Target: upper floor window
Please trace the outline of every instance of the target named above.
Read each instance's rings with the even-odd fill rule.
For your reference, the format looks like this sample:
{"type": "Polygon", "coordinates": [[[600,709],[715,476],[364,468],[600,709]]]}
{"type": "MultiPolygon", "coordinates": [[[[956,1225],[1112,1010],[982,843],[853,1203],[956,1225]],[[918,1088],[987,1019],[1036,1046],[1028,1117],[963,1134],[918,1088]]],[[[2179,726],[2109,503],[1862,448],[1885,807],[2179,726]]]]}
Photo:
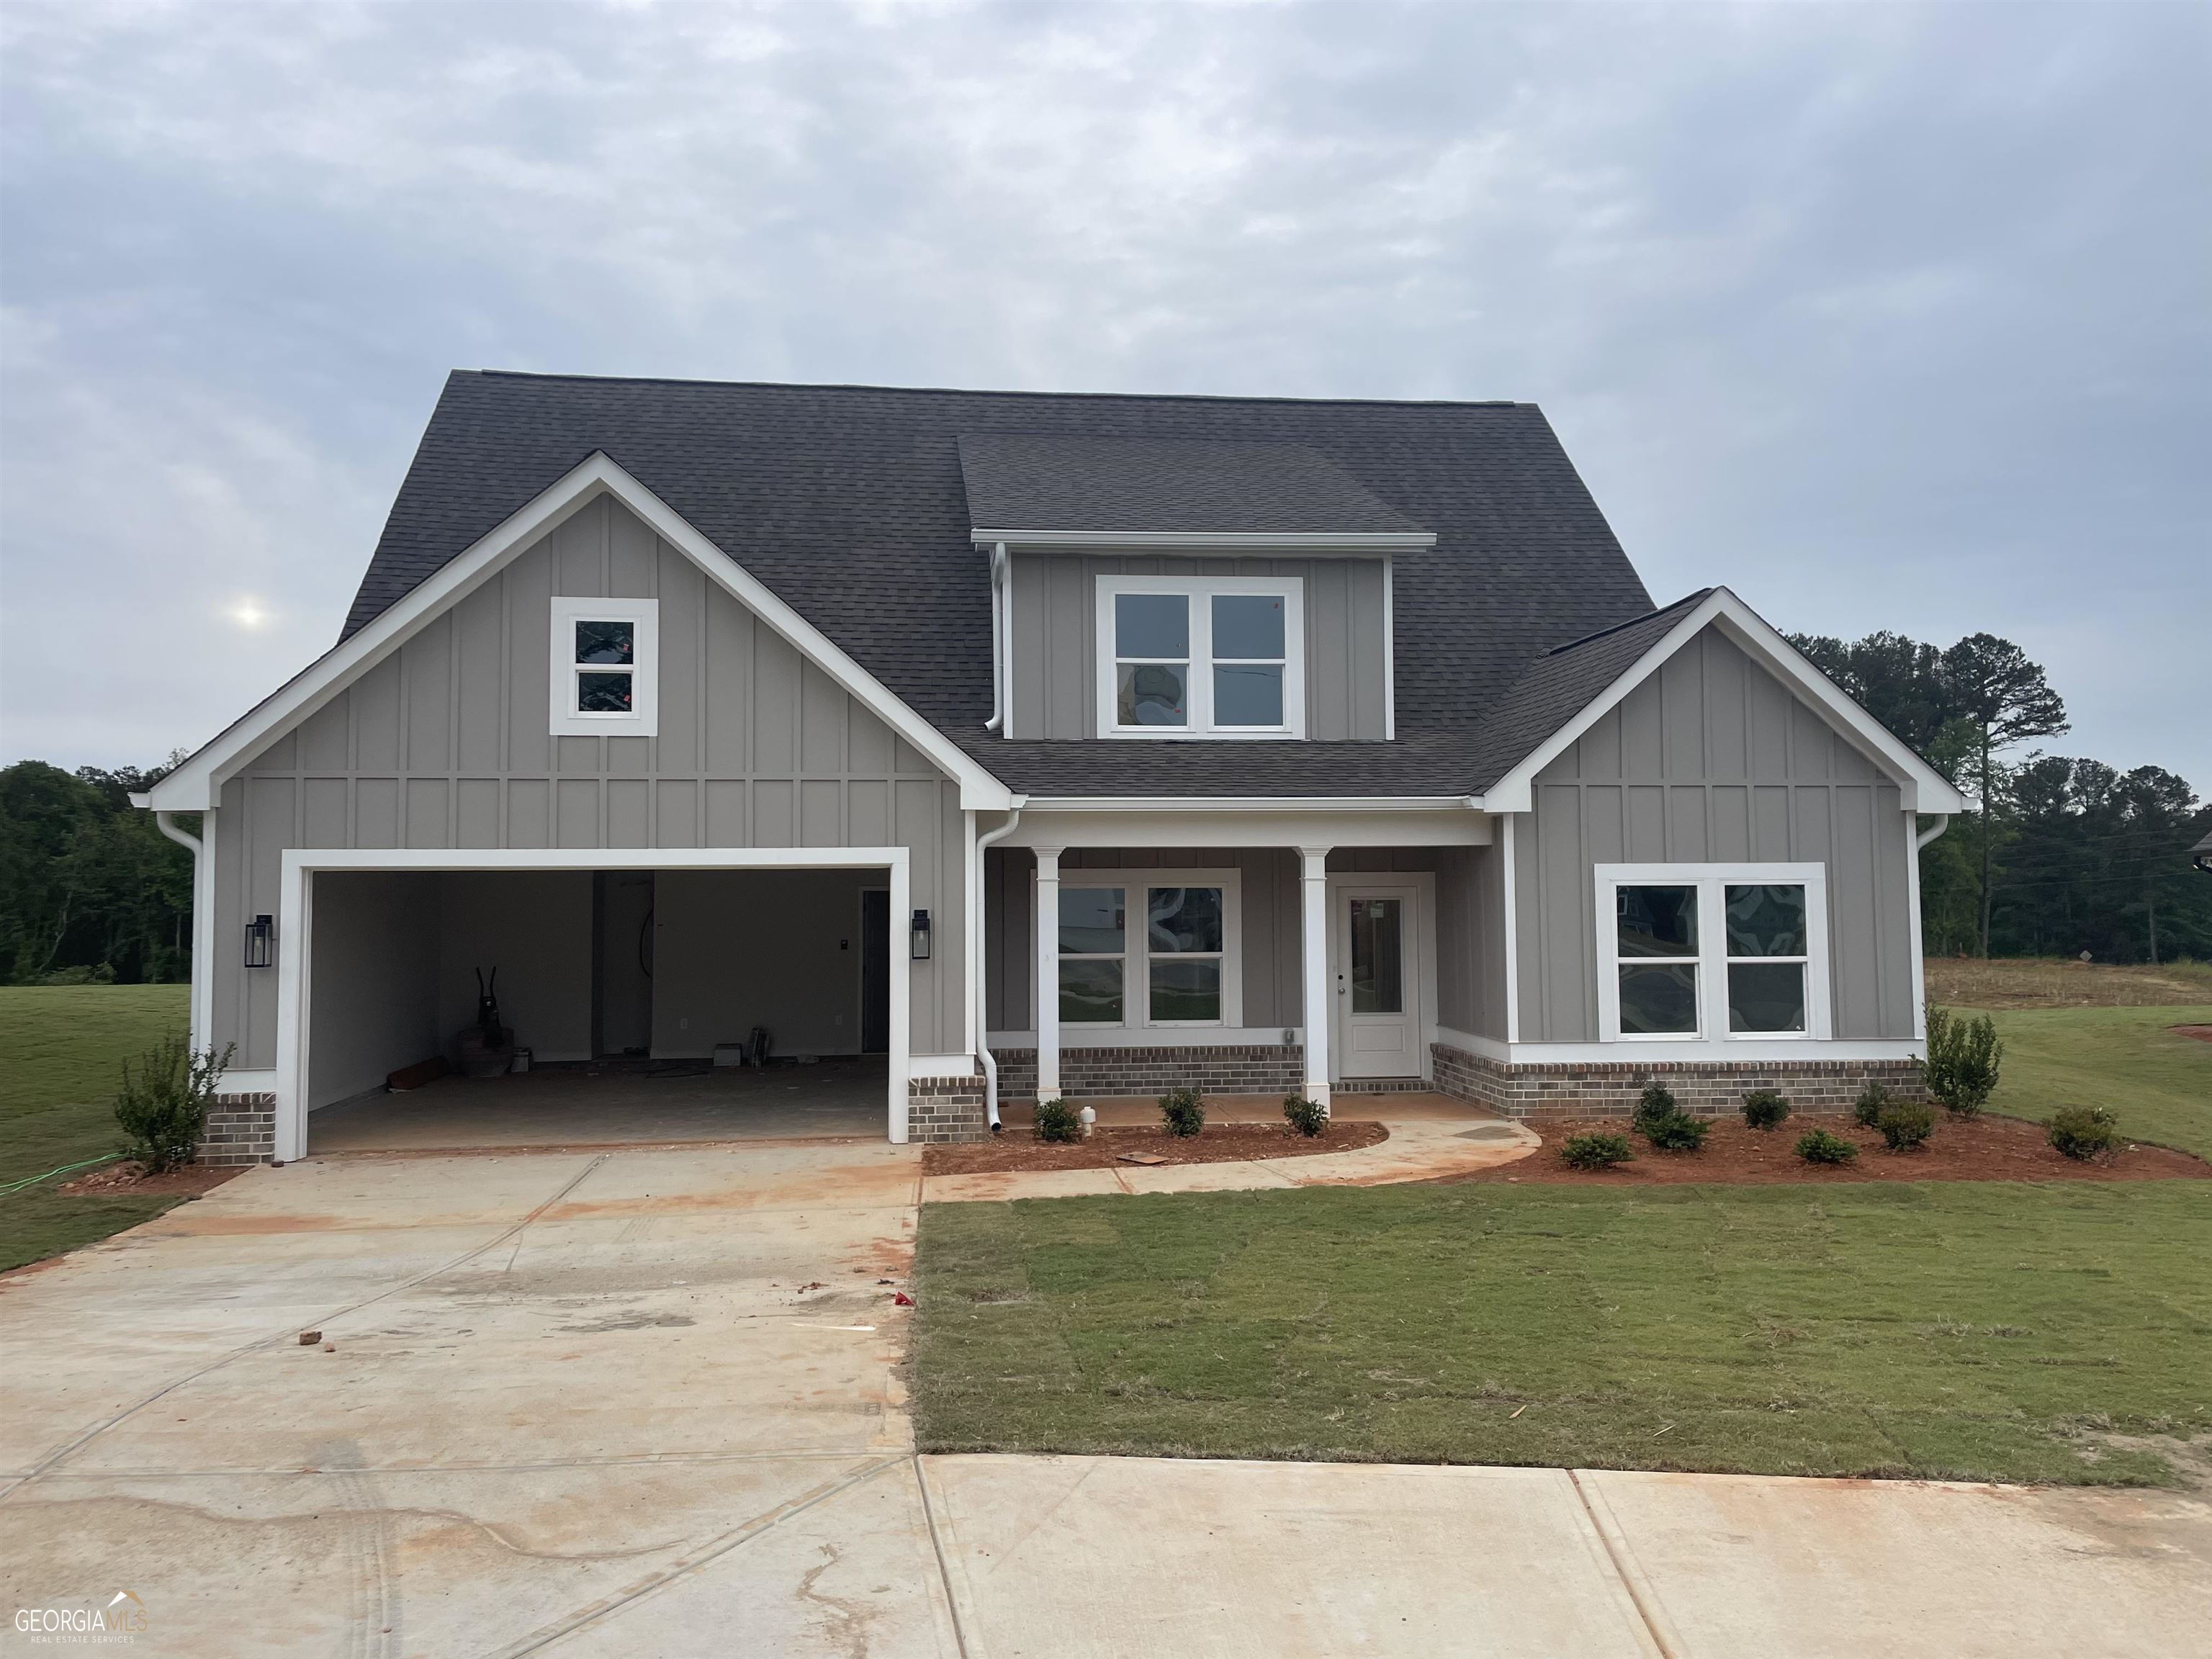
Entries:
{"type": "Polygon", "coordinates": [[[1816,864],[1758,865],[1686,864],[1652,866],[1597,866],[1600,1036],[1605,1040],[1715,1041],[1826,1037],[1829,1031],[1825,866],[1816,864]]]}
{"type": "Polygon", "coordinates": [[[1102,735],[1156,738],[1299,737],[1304,733],[1303,584],[1297,578],[1109,576],[1097,578],[1098,730],[1102,735]]]}
{"type": "Polygon", "coordinates": [[[653,599],[556,597],[550,601],[550,731],[556,735],[654,735],[657,732],[657,601],[653,599]]]}

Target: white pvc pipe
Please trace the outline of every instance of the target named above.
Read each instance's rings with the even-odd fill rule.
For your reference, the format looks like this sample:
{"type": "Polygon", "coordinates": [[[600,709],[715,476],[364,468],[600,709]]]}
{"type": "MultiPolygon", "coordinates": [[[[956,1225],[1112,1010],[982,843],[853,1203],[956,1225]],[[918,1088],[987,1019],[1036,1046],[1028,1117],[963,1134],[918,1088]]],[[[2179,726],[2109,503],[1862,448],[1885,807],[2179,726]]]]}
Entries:
{"type": "Polygon", "coordinates": [[[991,623],[994,659],[992,668],[992,712],[984,729],[995,732],[1001,731],[1006,714],[1005,688],[1007,670],[1002,658],[1007,645],[1006,578],[1008,557],[1004,542],[995,545],[990,562],[992,615],[991,623]]]}
{"type": "Polygon", "coordinates": [[[975,863],[972,873],[974,936],[976,941],[975,958],[977,981],[973,1000],[975,1024],[973,1035],[976,1054],[986,1080],[987,1120],[990,1133],[1000,1133],[997,1066],[988,1045],[988,951],[984,943],[987,921],[987,899],[984,883],[985,850],[1012,831],[1020,820],[1022,797],[1018,797],[1005,824],[975,839],[975,863]]]}
{"type": "MultiPolygon", "coordinates": [[[[159,810],[155,813],[157,828],[165,836],[190,851],[193,863],[193,948],[191,979],[188,992],[191,1046],[201,1052],[211,1048],[211,994],[214,968],[204,942],[212,937],[212,900],[208,880],[204,840],[178,828],[173,812],[159,810]]],[[[143,796],[135,796],[133,805],[143,805],[143,796]]]]}

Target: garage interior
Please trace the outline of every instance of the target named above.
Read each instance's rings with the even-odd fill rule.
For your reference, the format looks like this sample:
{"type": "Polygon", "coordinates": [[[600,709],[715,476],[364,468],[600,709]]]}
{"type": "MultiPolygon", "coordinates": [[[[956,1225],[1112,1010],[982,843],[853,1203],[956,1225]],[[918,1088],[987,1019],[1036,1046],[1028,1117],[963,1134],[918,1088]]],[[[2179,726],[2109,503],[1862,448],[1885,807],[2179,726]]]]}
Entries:
{"type": "Polygon", "coordinates": [[[601,871],[320,872],[315,875],[308,1023],[309,1152],[809,1137],[880,1139],[886,1132],[890,930],[888,878],[881,870],[622,870],[601,871]],[[501,1056],[467,1052],[479,1022],[479,979],[494,993],[513,1067],[487,1075],[501,1056]],[[393,1075],[434,1069],[449,1068],[410,1087],[391,1088],[393,1075]]]}

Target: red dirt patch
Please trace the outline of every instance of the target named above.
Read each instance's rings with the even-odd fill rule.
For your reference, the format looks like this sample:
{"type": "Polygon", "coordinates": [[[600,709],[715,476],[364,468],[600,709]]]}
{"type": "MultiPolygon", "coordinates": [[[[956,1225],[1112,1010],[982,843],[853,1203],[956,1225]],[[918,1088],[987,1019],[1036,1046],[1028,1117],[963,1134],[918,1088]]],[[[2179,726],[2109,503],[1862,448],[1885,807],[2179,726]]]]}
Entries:
{"type": "Polygon", "coordinates": [[[1388,1139],[1388,1129],[1381,1122],[1333,1121],[1321,1137],[1297,1136],[1287,1124],[1210,1124],[1196,1137],[1176,1138],[1161,1127],[1100,1126],[1087,1142],[1048,1144],[1014,1127],[988,1142],[925,1147],[922,1169],[927,1176],[1116,1167],[1122,1152],[1148,1153],[1168,1164],[1186,1164],[1268,1159],[1351,1151],[1378,1144],[1388,1139]]]}
{"type": "Polygon", "coordinates": [[[2178,1024],[2168,1029],[2181,1036],[2212,1042],[2212,1024],[2178,1024]]]}
{"type": "Polygon", "coordinates": [[[1992,1181],[2212,1179],[2212,1163],[2161,1146],[2127,1144],[2110,1160],[2086,1163],[2065,1158],[2048,1145],[2043,1125],[1986,1114],[1968,1122],[1939,1116],[1936,1133],[1919,1152],[1890,1153],[1875,1131],[1860,1127],[1850,1115],[1794,1115],[1773,1132],[1753,1131],[1739,1120],[1717,1120],[1701,1152],[1677,1153],[1656,1151],[1632,1131],[1625,1117],[1597,1120],[1534,1119],[1528,1124],[1544,1138],[1544,1146],[1525,1160],[1447,1179],[1627,1187],[1667,1184],[1747,1184],[1889,1181],[1992,1181]],[[1635,1160],[1610,1171],[1580,1171],[1561,1164],[1557,1148],[1567,1136],[1591,1130],[1624,1133],[1635,1148],[1635,1160]],[[1850,1165],[1809,1165],[1794,1155],[1797,1139],[1818,1127],[1857,1144],[1861,1156],[1850,1165]]]}
{"type": "Polygon", "coordinates": [[[108,1164],[61,1185],[58,1190],[65,1194],[99,1196],[198,1196],[244,1172],[246,1166],[205,1166],[194,1164],[159,1175],[149,1175],[136,1160],[108,1164]]]}

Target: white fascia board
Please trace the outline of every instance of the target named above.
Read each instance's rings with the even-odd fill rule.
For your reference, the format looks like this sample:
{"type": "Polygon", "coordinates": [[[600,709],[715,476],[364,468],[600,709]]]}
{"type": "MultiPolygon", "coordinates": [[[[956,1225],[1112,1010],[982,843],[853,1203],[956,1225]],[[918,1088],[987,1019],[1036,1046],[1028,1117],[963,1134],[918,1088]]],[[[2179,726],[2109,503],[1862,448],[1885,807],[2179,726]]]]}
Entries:
{"type": "Polygon", "coordinates": [[[1733,641],[1823,714],[1832,724],[1899,784],[1904,810],[1936,813],[1962,811],[1965,802],[1950,782],[1885,728],[1729,590],[1722,586],[1693,608],[1656,644],[1548,739],[1485,792],[1480,802],[1493,813],[1532,811],[1534,780],[1606,714],[1709,625],[1717,625],[1733,641]]]}
{"type": "Polygon", "coordinates": [[[1437,540],[1433,532],[1271,532],[1027,530],[972,528],[971,542],[977,546],[1000,544],[1032,550],[1117,549],[1212,552],[1337,552],[1349,555],[1384,556],[1395,551],[1427,550],[1437,540]]]}
{"type": "Polygon", "coordinates": [[[1091,812],[1207,812],[1306,813],[1319,811],[1480,811],[1480,799],[1463,795],[1405,797],[1057,797],[1030,796],[1022,804],[1029,810],[1091,812]]]}
{"type": "Polygon", "coordinates": [[[596,452],[351,636],[303,670],[154,787],[149,805],[161,811],[202,811],[212,806],[227,773],[284,730],[313,714],[398,645],[493,574],[506,560],[601,494],[612,495],[704,571],[959,785],[964,810],[1004,809],[1012,799],[1007,787],[915,713],[842,649],[603,452],[596,452]]]}

